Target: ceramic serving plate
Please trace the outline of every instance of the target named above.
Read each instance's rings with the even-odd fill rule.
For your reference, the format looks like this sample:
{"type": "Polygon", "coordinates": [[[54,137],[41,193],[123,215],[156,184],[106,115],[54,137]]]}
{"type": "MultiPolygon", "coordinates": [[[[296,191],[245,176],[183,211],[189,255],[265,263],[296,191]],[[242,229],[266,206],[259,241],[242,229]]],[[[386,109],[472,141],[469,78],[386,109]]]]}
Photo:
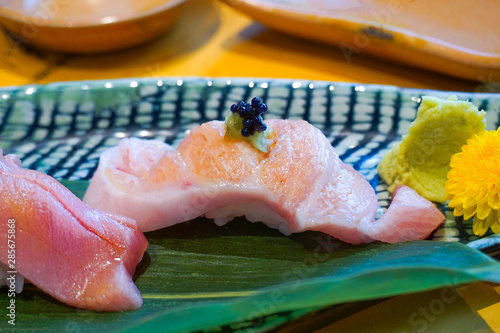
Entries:
{"type": "MultiPolygon", "coordinates": [[[[492,236],[479,239],[472,235],[470,222],[454,218],[446,206],[439,206],[447,215],[447,221],[428,240],[394,244],[377,243],[354,246],[340,242],[322,233],[308,232],[287,237],[259,223],[251,223],[241,218],[220,227],[202,218],[146,234],[150,244],[133,278],[144,298],[144,306],[136,311],[117,313],[101,313],[71,308],[51,298],[33,286],[27,285],[22,293],[16,296],[18,317],[15,329],[43,331],[130,331],[161,330],[175,332],[214,329],[263,331],[319,308],[339,303],[377,298],[482,280],[500,282],[500,263],[485,254],[499,250],[500,238],[492,236]]],[[[96,168],[100,153],[107,148],[116,145],[121,138],[132,136],[165,141],[176,147],[190,129],[200,123],[228,116],[230,104],[259,96],[270,106],[266,118],[306,119],[321,130],[336,148],[342,159],[361,172],[377,192],[382,213],[391,200],[385,186],[379,179],[376,167],[382,156],[406,131],[415,114],[422,94],[449,97],[450,92],[412,90],[393,87],[304,81],[232,79],[165,78],[160,80],[142,79],[58,83],[0,89],[0,146],[5,152],[19,155],[25,167],[45,172],[60,180],[78,196],[82,196],[96,168]]],[[[468,99],[486,111],[489,128],[495,128],[499,123],[500,95],[488,94],[457,93],[459,98],[468,99]]],[[[5,309],[9,301],[6,289],[0,289],[0,309],[5,309]]],[[[5,321],[0,323],[2,332],[10,329],[5,321]]]]}
{"type": "Polygon", "coordinates": [[[348,64],[363,54],[370,54],[378,57],[428,69],[454,76],[482,82],[496,82],[500,80],[500,31],[496,26],[500,9],[500,3],[488,0],[468,0],[457,2],[452,0],[434,1],[397,0],[393,1],[369,0],[346,1],[338,0],[222,0],[226,3],[247,14],[256,20],[272,28],[295,35],[337,45],[342,51],[348,64]]]}

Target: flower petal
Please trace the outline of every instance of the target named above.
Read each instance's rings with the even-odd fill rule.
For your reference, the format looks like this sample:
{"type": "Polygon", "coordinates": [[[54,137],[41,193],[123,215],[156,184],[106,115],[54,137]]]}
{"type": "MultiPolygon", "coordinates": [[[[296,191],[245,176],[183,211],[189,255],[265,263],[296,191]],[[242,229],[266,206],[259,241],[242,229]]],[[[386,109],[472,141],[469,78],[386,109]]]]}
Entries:
{"type": "Polygon", "coordinates": [[[476,201],[477,195],[474,191],[470,191],[463,204],[464,208],[468,209],[469,208],[477,205],[477,199],[476,201]]]}
{"type": "Polygon", "coordinates": [[[479,204],[477,206],[476,214],[477,218],[482,220],[487,218],[490,214],[492,209],[491,208],[488,204],[487,202],[479,204]]]}
{"type": "Polygon", "coordinates": [[[462,199],[459,197],[455,196],[448,204],[449,207],[456,207],[461,206],[462,208],[462,199]]]}
{"type": "Polygon", "coordinates": [[[485,220],[475,219],[473,223],[473,232],[475,235],[482,236],[485,234],[489,227],[487,220],[485,220]]]}
{"type": "Polygon", "coordinates": [[[475,215],[476,211],[476,207],[474,204],[474,206],[467,208],[464,209],[464,219],[467,220],[471,218],[475,215]]]}
{"type": "Polygon", "coordinates": [[[494,193],[493,193],[488,196],[488,203],[492,208],[496,210],[500,209],[500,198],[499,193],[495,191],[494,193]]]}
{"type": "Polygon", "coordinates": [[[500,233],[500,215],[497,211],[497,219],[494,223],[490,225],[491,230],[492,228],[493,233],[500,233]]]}
{"type": "Polygon", "coordinates": [[[497,222],[490,226],[490,227],[493,232],[493,233],[498,234],[496,233],[500,233],[500,222],[497,222]]]}
{"type": "Polygon", "coordinates": [[[454,214],[454,216],[462,216],[464,210],[462,205],[458,205],[460,206],[455,207],[453,212],[454,214]]]}
{"type": "Polygon", "coordinates": [[[484,188],[477,194],[476,201],[479,203],[486,202],[488,199],[488,192],[486,188],[484,188]]]}

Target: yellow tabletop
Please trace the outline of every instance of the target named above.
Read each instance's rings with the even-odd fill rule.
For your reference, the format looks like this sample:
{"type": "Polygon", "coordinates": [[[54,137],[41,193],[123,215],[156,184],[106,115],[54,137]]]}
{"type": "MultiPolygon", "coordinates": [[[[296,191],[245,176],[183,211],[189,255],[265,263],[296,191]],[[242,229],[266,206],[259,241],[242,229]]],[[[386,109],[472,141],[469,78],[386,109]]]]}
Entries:
{"type": "MultiPolygon", "coordinates": [[[[98,55],[79,55],[57,54],[39,50],[11,37],[4,33],[0,34],[0,86],[7,86],[64,81],[142,77],[152,78],[170,76],[283,78],[385,84],[406,87],[475,92],[479,91],[492,92],[498,89],[498,85],[485,79],[480,82],[467,81],[415,68],[407,67],[368,57],[362,53],[353,57],[349,63],[338,47],[316,43],[275,32],[238,13],[225,5],[206,0],[194,0],[189,2],[177,25],[162,37],[145,45],[122,51],[98,55]]],[[[313,317],[313,321],[305,321],[292,324],[297,329],[349,332],[355,331],[440,332],[445,329],[461,332],[481,332],[500,331],[500,286],[487,283],[477,283],[466,286],[395,297],[365,308],[361,311],[344,311],[344,316],[330,316],[328,311],[313,317]]],[[[283,327],[280,331],[294,331],[283,327]]]]}

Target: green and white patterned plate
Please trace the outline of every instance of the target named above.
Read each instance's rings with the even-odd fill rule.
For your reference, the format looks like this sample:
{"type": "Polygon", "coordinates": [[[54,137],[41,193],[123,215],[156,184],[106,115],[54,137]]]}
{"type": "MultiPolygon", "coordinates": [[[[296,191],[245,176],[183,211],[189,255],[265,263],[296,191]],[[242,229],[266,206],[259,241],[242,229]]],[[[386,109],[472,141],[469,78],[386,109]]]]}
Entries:
{"type": "MultiPolygon", "coordinates": [[[[33,287],[29,287],[19,296],[20,326],[35,331],[54,329],[70,331],[164,329],[168,331],[189,331],[225,326],[227,330],[262,330],[271,318],[277,324],[317,308],[342,302],[389,296],[483,279],[500,282],[500,264],[472,248],[490,252],[499,249],[500,237],[493,236],[477,240],[472,234],[470,222],[454,218],[443,204],[447,220],[429,239],[437,242],[423,241],[392,245],[378,244],[351,246],[313,232],[286,237],[273,230],[240,219],[220,228],[202,218],[187,223],[147,234],[150,245],[135,279],[145,301],[142,309],[127,313],[104,314],[70,308],[50,298],[33,287]],[[393,279],[394,284],[383,283],[384,279],[393,279]],[[315,258],[319,250],[323,256],[315,258]]],[[[391,202],[387,187],[378,177],[376,166],[384,154],[406,131],[416,112],[422,94],[449,97],[450,92],[416,90],[384,86],[286,80],[167,78],[53,83],[0,89],[0,149],[20,156],[24,167],[39,170],[62,180],[80,198],[97,166],[101,151],[117,144],[121,138],[132,136],[149,139],[160,139],[176,147],[191,128],[201,123],[228,116],[230,104],[258,96],[268,104],[267,118],[305,119],[323,131],[343,160],[362,173],[377,192],[381,214],[391,202]]],[[[495,128],[499,125],[500,94],[452,93],[463,99],[468,99],[487,112],[488,127],[495,128]]],[[[8,300],[4,292],[0,292],[0,309],[8,300]]]]}

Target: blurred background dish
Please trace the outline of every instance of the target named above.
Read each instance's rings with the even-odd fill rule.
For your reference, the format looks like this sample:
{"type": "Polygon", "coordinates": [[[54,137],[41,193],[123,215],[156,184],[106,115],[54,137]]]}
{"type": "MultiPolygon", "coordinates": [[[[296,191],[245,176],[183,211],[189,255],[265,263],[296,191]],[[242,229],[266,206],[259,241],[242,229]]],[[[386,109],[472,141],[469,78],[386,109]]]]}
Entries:
{"type": "Polygon", "coordinates": [[[254,19],[272,28],[298,36],[338,45],[341,49],[348,63],[352,58],[364,53],[462,78],[478,81],[486,80],[500,81],[500,30],[496,27],[500,11],[500,2],[487,0],[466,0],[458,2],[452,0],[436,1],[395,0],[391,1],[371,0],[346,1],[340,0],[223,0],[224,2],[245,13],[254,19]]]}
{"type": "Polygon", "coordinates": [[[144,1],[122,0],[92,0],[80,1],[58,0],[54,1],[40,0],[21,0],[19,1],[4,1],[0,6],[0,23],[7,29],[18,36],[24,41],[28,41],[37,46],[48,50],[72,53],[95,53],[116,50],[140,44],[159,36],[171,27],[177,20],[181,6],[186,0],[154,0],[144,1]]]}

